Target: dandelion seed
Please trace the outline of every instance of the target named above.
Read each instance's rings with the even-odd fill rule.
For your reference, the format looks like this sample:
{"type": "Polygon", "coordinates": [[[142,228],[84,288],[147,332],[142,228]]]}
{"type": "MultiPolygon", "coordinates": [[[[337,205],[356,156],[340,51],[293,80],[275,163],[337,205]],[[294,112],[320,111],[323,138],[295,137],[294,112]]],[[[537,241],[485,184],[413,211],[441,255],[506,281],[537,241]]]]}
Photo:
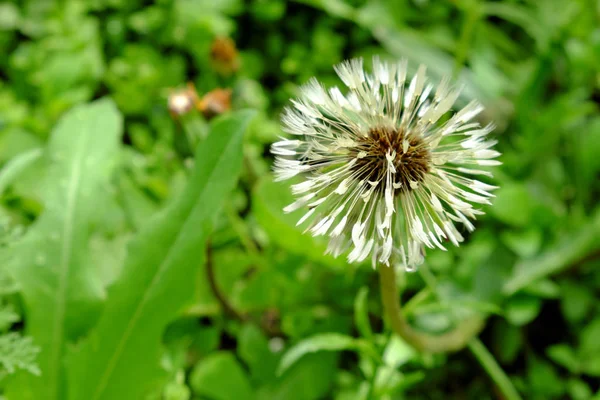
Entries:
{"type": "Polygon", "coordinates": [[[272,151],[276,156],[274,172],[277,181],[300,175],[306,180],[291,187],[298,199],[285,209],[290,212],[299,208],[310,208],[298,224],[310,222],[306,230],[314,235],[328,235],[330,240],[327,252],[337,256],[347,251],[349,262],[361,262],[370,257],[374,267],[378,263],[389,265],[392,259],[410,271],[423,262],[425,248],[439,248],[445,250],[444,243],[450,242],[457,246],[464,239],[454,224],[460,221],[470,232],[474,227],[470,220],[483,213],[474,206],[488,203],[494,186],[475,180],[474,175],[492,175],[479,167],[501,164],[494,159],[501,154],[491,149],[497,142],[486,137],[495,127],[490,124],[483,127],[471,120],[484,108],[474,100],[441,123],[441,118],[450,111],[459,94],[445,77],[436,88],[427,81],[425,66],[420,66],[414,78],[407,77],[407,61],[389,64],[374,57],[372,75],[365,74],[361,58],[336,65],[335,70],[349,90],[345,95],[336,87],[326,90],[315,78],[302,88],[300,97],[285,109],[282,118],[284,131],[296,136],[295,140],[285,139],[272,145],[272,151]]]}

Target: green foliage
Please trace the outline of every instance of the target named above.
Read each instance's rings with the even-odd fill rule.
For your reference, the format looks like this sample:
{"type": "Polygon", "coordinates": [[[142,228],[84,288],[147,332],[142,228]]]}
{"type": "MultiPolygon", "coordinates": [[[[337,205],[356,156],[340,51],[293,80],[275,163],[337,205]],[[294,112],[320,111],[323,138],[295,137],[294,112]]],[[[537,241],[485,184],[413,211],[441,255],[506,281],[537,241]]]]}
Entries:
{"type": "Polygon", "coordinates": [[[25,302],[27,313],[27,331],[42,349],[39,359],[40,369],[45,372],[44,378],[23,375],[12,383],[7,390],[22,398],[60,398],[65,395],[61,386],[63,357],[68,342],[73,342],[82,336],[96,320],[104,290],[86,251],[90,225],[101,208],[112,165],[111,159],[118,150],[121,133],[121,118],[113,103],[106,99],[87,106],[78,106],[65,115],[52,133],[45,155],[45,176],[42,182],[45,211],[31,227],[23,239],[10,248],[7,267],[14,276],[25,302]]]}
{"type": "Polygon", "coordinates": [[[39,352],[39,348],[34,345],[31,337],[24,337],[14,331],[0,336],[0,363],[5,373],[12,374],[18,369],[24,370],[36,376],[40,376],[40,370],[37,364],[37,356],[39,352]]]}
{"type": "Polygon", "coordinates": [[[144,392],[153,387],[160,376],[160,336],[167,324],[193,300],[194,282],[190,277],[203,262],[207,237],[211,231],[215,215],[225,197],[232,189],[241,168],[242,135],[252,114],[248,112],[240,112],[214,123],[208,141],[199,148],[195,158],[196,163],[187,188],[167,209],[148,222],[130,243],[128,254],[119,280],[110,291],[100,320],[89,337],[78,345],[68,361],[71,385],[70,396],[75,399],[90,396],[94,399],[109,399],[121,396],[128,398],[140,398],[144,392]],[[130,382],[139,382],[136,386],[130,382]]]}
{"type": "Polygon", "coordinates": [[[295,400],[450,399],[525,399],[600,399],[600,188],[600,46],[597,5],[588,0],[461,0],[446,2],[419,0],[224,0],[72,0],[68,1],[0,0],[0,87],[0,396],[9,400],[152,399],[186,400],[205,399],[295,400]],[[451,356],[420,354],[391,332],[381,307],[377,274],[367,265],[347,265],[345,259],[323,255],[327,244],[296,226],[300,212],[281,212],[291,200],[289,184],[273,183],[268,145],[282,135],[278,115],[312,75],[328,85],[340,85],[331,65],[350,57],[375,55],[390,60],[407,57],[411,71],[424,62],[434,83],[444,74],[464,88],[458,106],[477,98],[487,106],[479,122],[493,122],[503,164],[489,183],[499,186],[493,201],[459,248],[428,250],[421,270],[398,277],[406,320],[417,329],[433,334],[449,331],[457,321],[475,314],[486,314],[485,330],[466,349],[451,356]],[[211,121],[196,109],[180,116],[168,108],[168,99],[191,83],[200,99],[215,88],[231,89],[231,108],[211,121]],[[216,38],[230,37],[237,47],[227,54],[213,48],[216,38]]]}
{"type": "Polygon", "coordinates": [[[254,399],[255,395],[252,388],[248,377],[243,368],[232,353],[226,352],[217,352],[208,356],[195,366],[190,375],[190,386],[195,393],[219,400],[248,399],[254,399]]]}

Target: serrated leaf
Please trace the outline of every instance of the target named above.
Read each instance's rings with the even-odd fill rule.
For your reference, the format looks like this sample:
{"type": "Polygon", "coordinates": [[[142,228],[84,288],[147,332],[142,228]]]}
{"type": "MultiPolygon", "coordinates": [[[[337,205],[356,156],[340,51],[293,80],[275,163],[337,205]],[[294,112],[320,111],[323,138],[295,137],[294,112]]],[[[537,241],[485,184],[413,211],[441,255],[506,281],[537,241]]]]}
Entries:
{"type": "Polygon", "coordinates": [[[38,376],[40,375],[40,370],[36,363],[36,359],[40,349],[35,345],[30,337],[23,337],[19,334],[15,332],[11,332],[0,336],[0,364],[5,372],[11,374],[18,370],[23,370],[31,374],[38,376]]]}
{"type": "Polygon", "coordinates": [[[53,131],[46,151],[47,171],[45,181],[41,182],[45,211],[22,239],[7,250],[8,267],[20,288],[25,304],[27,333],[42,350],[39,356],[40,378],[27,374],[20,374],[8,385],[7,392],[11,399],[65,399],[63,383],[63,357],[67,343],[75,340],[89,329],[95,320],[103,294],[103,289],[94,275],[93,266],[86,261],[86,250],[90,229],[89,222],[104,198],[111,168],[110,161],[120,146],[122,119],[113,102],[109,100],[102,100],[74,108],[63,117],[53,131]]]}
{"type": "Polygon", "coordinates": [[[21,320],[20,316],[15,312],[14,307],[10,304],[0,304],[0,331],[6,331],[13,324],[21,320]]]}
{"type": "Polygon", "coordinates": [[[206,240],[212,229],[213,221],[221,204],[234,186],[241,168],[242,156],[242,135],[254,113],[244,111],[216,120],[209,135],[196,154],[194,171],[184,192],[162,212],[149,222],[131,242],[121,277],[111,290],[105,309],[95,330],[68,358],[70,399],[137,399],[160,384],[166,373],[160,368],[161,336],[167,324],[193,299],[195,270],[203,264],[206,240]]]}

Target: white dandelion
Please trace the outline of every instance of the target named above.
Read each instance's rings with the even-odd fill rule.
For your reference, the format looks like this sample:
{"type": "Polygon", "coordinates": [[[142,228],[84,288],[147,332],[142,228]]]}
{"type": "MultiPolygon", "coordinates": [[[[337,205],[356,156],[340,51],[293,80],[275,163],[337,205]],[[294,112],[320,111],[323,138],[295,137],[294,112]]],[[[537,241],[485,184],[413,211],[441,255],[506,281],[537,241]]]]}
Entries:
{"type": "Polygon", "coordinates": [[[361,262],[371,256],[373,267],[378,263],[389,265],[391,259],[410,270],[423,262],[424,249],[437,247],[444,250],[447,240],[457,246],[464,239],[454,225],[460,221],[470,232],[475,228],[470,220],[483,213],[473,205],[490,203],[491,191],[496,187],[472,178],[478,175],[492,176],[480,167],[501,164],[494,159],[501,154],[491,149],[497,142],[486,137],[495,128],[491,124],[483,127],[471,121],[483,108],[478,102],[472,101],[459,111],[446,117],[459,95],[459,90],[450,86],[448,78],[444,78],[436,88],[427,80],[425,67],[421,65],[412,80],[407,77],[407,62],[385,63],[374,57],[372,75],[364,72],[362,59],[355,59],[336,66],[335,70],[349,90],[345,95],[337,86],[327,90],[314,78],[302,88],[300,98],[292,101],[293,106],[285,109],[282,118],[284,131],[297,137],[273,143],[271,152],[276,155],[274,171],[276,180],[285,180],[300,175],[304,180],[290,187],[297,199],[283,210],[288,213],[301,208],[308,209],[298,224],[310,221],[307,230],[315,236],[329,236],[328,252],[336,257],[349,250],[348,262],[361,262]]]}

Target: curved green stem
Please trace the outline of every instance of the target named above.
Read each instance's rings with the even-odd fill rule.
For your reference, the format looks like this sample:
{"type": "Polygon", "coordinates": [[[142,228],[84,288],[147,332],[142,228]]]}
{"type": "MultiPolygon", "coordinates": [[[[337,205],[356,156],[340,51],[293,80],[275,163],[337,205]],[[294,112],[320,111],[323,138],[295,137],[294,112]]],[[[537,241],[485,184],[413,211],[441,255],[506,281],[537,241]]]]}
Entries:
{"type": "MultiPolygon", "coordinates": [[[[493,381],[502,394],[503,398],[506,400],[522,400],[518,392],[513,385],[510,379],[502,369],[493,356],[479,339],[474,337],[468,344],[469,349],[485,370],[493,381]]],[[[437,294],[436,286],[437,287],[436,278],[427,267],[427,265],[423,265],[420,269],[421,274],[428,288],[437,294]]]]}
{"type": "Polygon", "coordinates": [[[393,267],[379,265],[378,267],[382,300],[385,311],[393,330],[410,345],[420,351],[430,353],[451,352],[460,350],[467,346],[471,340],[478,335],[484,326],[484,320],[479,317],[468,318],[459,323],[457,327],[453,330],[444,334],[436,335],[429,334],[417,331],[411,326],[403,315],[396,283],[396,275],[393,267]]]}

